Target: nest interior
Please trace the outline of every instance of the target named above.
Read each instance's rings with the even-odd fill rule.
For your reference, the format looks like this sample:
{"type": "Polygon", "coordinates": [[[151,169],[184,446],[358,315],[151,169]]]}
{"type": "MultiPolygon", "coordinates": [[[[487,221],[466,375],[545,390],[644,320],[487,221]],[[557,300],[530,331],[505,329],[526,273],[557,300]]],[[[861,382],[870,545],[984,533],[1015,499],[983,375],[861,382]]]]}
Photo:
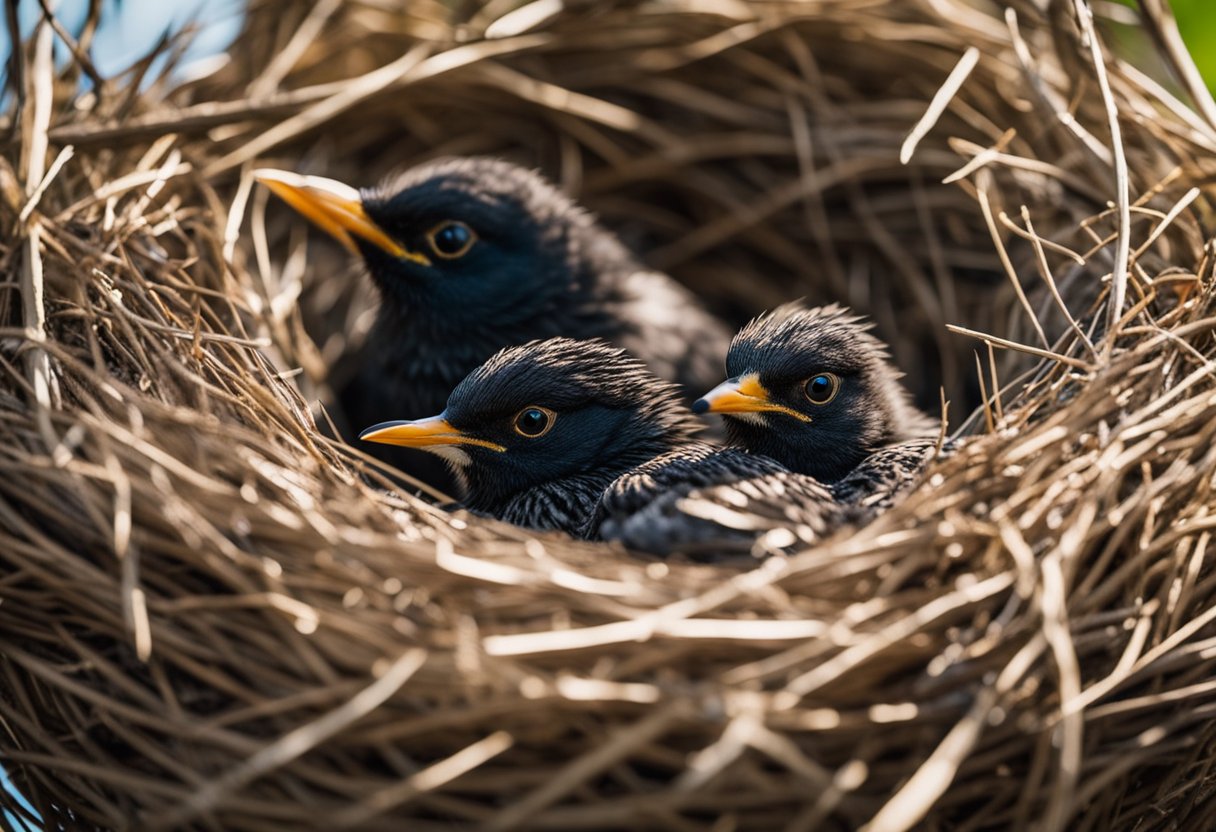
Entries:
{"type": "MultiPolygon", "coordinates": [[[[86,58],[92,25],[76,36],[45,24],[15,53],[0,188],[0,760],[49,828],[686,829],[1200,829],[1215,824],[1216,573],[1209,553],[1216,402],[1209,233],[1216,112],[1158,1],[1138,9],[1156,62],[1149,74],[1110,51],[1114,21],[1092,21],[1085,3],[861,2],[441,3],[318,0],[315,4],[254,3],[226,67],[187,84],[147,78],[148,61],[118,79],[99,79],[86,58]],[[844,301],[873,318],[924,403],[974,436],[892,512],[808,550],[735,568],[647,562],[622,551],[444,513],[418,497],[386,495],[364,476],[364,460],[324,431],[335,388],[356,358],[374,297],[348,258],[252,186],[251,169],[265,163],[366,185],[391,169],[440,154],[495,153],[543,168],[640,252],[735,322],[792,297],[844,301]],[[73,58],[55,70],[56,36],[73,58]]],[[[6,827],[24,812],[6,795],[6,827]]]]}

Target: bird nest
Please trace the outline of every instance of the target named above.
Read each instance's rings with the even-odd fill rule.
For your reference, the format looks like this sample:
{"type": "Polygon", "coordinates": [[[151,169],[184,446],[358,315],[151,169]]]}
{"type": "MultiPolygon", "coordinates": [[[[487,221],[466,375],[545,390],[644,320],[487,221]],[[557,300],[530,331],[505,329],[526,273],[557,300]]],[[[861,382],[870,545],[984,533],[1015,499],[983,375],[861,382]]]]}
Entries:
{"type": "MultiPolygon", "coordinates": [[[[185,84],[150,79],[146,63],[118,79],[99,79],[86,56],[90,26],[54,70],[51,27],[41,27],[15,61],[0,179],[0,566],[0,761],[49,828],[690,829],[1201,829],[1216,825],[1216,581],[1209,536],[1216,523],[1216,401],[1210,191],[1216,112],[1159,0],[1144,0],[1139,30],[1062,0],[851,2],[454,3],[318,0],[315,4],[256,3],[225,67],[185,84]],[[263,163],[363,184],[422,157],[491,152],[544,168],[641,253],[734,322],[791,297],[844,301],[874,319],[925,406],[971,437],[893,511],[809,549],[728,566],[642,560],[623,550],[445,512],[424,497],[384,492],[367,458],[329,437],[332,396],[367,330],[370,288],[346,256],[252,186],[252,168],[263,163]]],[[[26,813],[7,795],[6,828],[26,813]]]]}

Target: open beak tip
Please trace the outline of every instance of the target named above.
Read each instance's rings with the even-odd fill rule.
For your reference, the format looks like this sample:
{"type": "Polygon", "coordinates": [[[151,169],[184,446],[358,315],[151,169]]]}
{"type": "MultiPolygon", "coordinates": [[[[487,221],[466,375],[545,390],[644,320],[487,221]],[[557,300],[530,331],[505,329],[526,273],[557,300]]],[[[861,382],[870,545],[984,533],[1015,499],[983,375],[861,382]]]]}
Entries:
{"type": "Polygon", "coordinates": [[[375,441],[376,435],[388,430],[408,424],[406,421],[395,420],[375,424],[361,431],[358,437],[361,440],[375,441]]]}
{"type": "Polygon", "coordinates": [[[748,384],[747,380],[729,379],[720,384],[692,404],[692,411],[697,414],[745,411],[763,408],[767,403],[767,393],[757,384],[748,384]]]}
{"type": "Polygon", "coordinates": [[[396,258],[410,260],[423,266],[431,266],[431,260],[420,252],[410,251],[381,228],[365,211],[361,191],[336,180],[261,167],[253,172],[254,178],[323,230],[336,239],[351,253],[360,254],[360,249],[354,238],[365,240],[396,258]]]}
{"type": "Polygon", "coordinates": [[[263,183],[280,182],[284,181],[286,172],[270,168],[260,168],[252,170],[252,178],[256,181],[263,183]]]}
{"type": "Polygon", "coordinates": [[[506,446],[465,433],[456,428],[440,416],[410,421],[392,421],[377,424],[362,431],[358,436],[361,440],[411,448],[429,449],[434,446],[461,445],[479,446],[498,452],[506,452],[506,446]]]}
{"type": "Polygon", "coordinates": [[[352,203],[361,201],[361,194],[359,190],[341,181],[315,175],[302,174],[292,171],[270,168],[257,168],[252,171],[253,179],[273,189],[280,189],[298,192],[306,192],[352,203]]]}

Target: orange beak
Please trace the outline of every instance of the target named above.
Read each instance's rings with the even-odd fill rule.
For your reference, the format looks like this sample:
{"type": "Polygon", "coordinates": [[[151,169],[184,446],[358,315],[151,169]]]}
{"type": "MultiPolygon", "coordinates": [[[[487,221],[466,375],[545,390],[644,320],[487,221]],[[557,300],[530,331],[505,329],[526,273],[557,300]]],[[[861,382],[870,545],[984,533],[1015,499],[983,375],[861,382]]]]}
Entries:
{"type": "Polygon", "coordinates": [[[395,257],[428,266],[432,263],[424,254],[410,251],[395,240],[369,218],[364,210],[359,192],[354,188],[330,179],[270,169],[254,170],[254,178],[323,230],[332,236],[353,253],[359,253],[352,235],[373,244],[395,257]]]}
{"type": "Polygon", "coordinates": [[[367,441],[409,447],[424,448],[434,446],[457,445],[475,445],[488,448],[498,452],[506,452],[505,446],[472,436],[459,430],[441,416],[409,421],[394,421],[377,424],[363,431],[358,438],[367,441]]]}
{"type": "Polygon", "coordinates": [[[811,417],[798,411],[773,401],[768,391],[760,382],[757,373],[749,373],[738,378],[721,383],[695,402],[692,407],[694,412],[700,414],[708,412],[723,413],[744,413],[779,412],[805,422],[811,422],[811,417]]]}

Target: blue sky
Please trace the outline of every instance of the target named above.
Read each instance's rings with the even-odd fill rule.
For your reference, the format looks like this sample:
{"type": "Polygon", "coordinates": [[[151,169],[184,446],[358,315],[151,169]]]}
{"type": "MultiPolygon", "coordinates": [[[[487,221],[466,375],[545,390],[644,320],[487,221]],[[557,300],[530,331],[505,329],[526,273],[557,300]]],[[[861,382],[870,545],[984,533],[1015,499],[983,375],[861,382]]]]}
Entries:
{"type": "MultiPolygon", "coordinates": [[[[193,19],[203,25],[188,54],[188,60],[211,56],[225,49],[240,28],[243,0],[105,0],[102,19],[92,50],[92,57],[100,75],[111,76],[127,68],[145,54],[164,32],[179,29],[193,19]]],[[[76,33],[84,21],[88,6],[87,0],[58,0],[57,17],[71,33],[76,33]]],[[[38,0],[17,0],[22,33],[27,35],[41,16],[38,0]]],[[[0,61],[8,59],[10,41],[6,19],[0,19],[0,61]]]]}
{"type": "MultiPolygon", "coordinates": [[[[0,787],[17,795],[23,807],[33,812],[33,807],[13,789],[12,785],[4,771],[0,768],[0,787]]],[[[9,823],[16,829],[27,829],[30,827],[21,818],[5,811],[5,815],[9,823]]]]}

